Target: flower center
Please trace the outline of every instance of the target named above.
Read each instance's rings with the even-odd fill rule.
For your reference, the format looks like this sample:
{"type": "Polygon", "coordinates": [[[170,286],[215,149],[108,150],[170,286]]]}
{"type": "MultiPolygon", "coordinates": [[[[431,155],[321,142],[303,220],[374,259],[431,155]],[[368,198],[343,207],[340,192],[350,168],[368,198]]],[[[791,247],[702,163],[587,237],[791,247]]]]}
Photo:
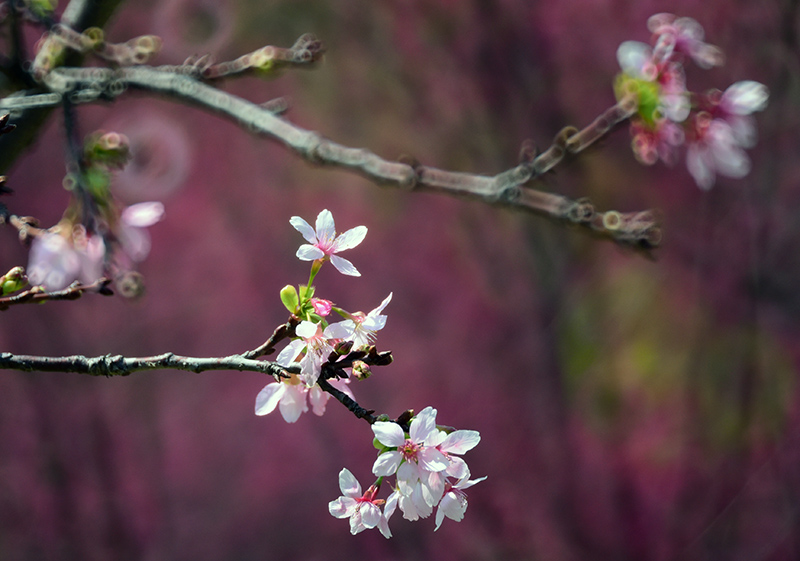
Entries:
{"type": "Polygon", "coordinates": [[[421,447],[417,444],[410,440],[405,440],[402,446],[397,449],[402,453],[403,457],[406,461],[417,460],[417,455],[421,447]]]}

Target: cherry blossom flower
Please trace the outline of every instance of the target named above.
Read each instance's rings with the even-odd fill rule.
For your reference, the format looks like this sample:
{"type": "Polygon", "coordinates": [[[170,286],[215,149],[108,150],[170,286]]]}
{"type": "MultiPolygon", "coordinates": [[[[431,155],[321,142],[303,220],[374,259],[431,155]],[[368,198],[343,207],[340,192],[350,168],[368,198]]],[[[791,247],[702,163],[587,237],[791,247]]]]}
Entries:
{"type": "Polygon", "coordinates": [[[438,530],[445,517],[449,518],[457,522],[462,521],[468,505],[466,493],[463,490],[468,488],[479,482],[485,480],[486,476],[473,480],[469,480],[469,472],[464,477],[460,479],[454,484],[447,483],[445,493],[438,506],[435,521],[436,525],[434,531],[438,530]]]}
{"type": "MultiPolygon", "coordinates": [[[[255,414],[261,416],[271,413],[278,406],[282,416],[287,423],[293,423],[297,421],[302,413],[307,412],[309,402],[314,413],[319,416],[324,414],[327,402],[331,396],[317,385],[310,388],[301,382],[296,375],[292,375],[289,379],[271,383],[265,386],[256,397],[255,414]]],[[[341,380],[331,379],[329,383],[353,399],[355,399],[348,385],[349,380],[341,380]]]]}
{"type": "Polygon", "coordinates": [[[93,282],[103,275],[104,258],[106,251],[103,239],[99,236],[87,234],[82,225],[73,228],[69,239],[59,232],[45,232],[33,240],[27,270],[30,284],[43,286],[49,291],[61,290],[77,279],[85,283],[93,282]]]}
{"type": "Polygon", "coordinates": [[[334,349],[331,340],[338,339],[345,339],[352,335],[352,329],[343,322],[332,324],[322,330],[321,326],[309,321],[303,321],[294,329],[299,338],[289,343],[279,354],[276,360],[281,366],[288,367],[292,366],[300,354],[305,353],[299,362],[301,369],[300,378],[308,387],[312,387],[316,384],[320,374],[322,365],[334,349]]]}
{"type": "Polygon", "coordinates": [[[696,20],[686,17],[678,17],[672,14],[661,13],[651,16],[648,20],[648,27],[655,37],[655,51],[657,58],[665,60],[673,58],[676,53],[687,55],[701,68],[706,69],[724,64],[724,56],[721,50],[717,47],[704,42],[704,31],[702,27],[696,20]]]}
{"type": "Polygon", "coordinates": [[[376,338],[376,333],[385,327],[387,316],[381,314],[384,308],[388,305],[392,298],[392,292],[382,302],[378,307],[372,310],[366,315],[362,312],[357,312],[350,315],[350,319],[344,321],[348,328],[352,328],[353,332],[347,339],[353,342],[354,349],[362,346],[372,344],[376,338]]]}
{"type": "Polygon", "coordinates": [[[333,306],[333,302],[323,299],[312,297],[310,301],[314,310],[316,314],[323,317],[328,316],[331,312],[333,306]]]}
{"type": "Polygon", "coordinates": [[[360,484],[350,471],[345,468],[339,474],[339,485],[343,496],[329,503],[329,511],[335,518],[350,518],[350,533],[354,535],[364,530],[377,527],[386,538],[391,538],[391,533],[388,526],[387,517],[381,512],[380,507],[386,501],[379,499],[374,499],[378,489],[374,485],[369,487],[366,492],[362,494],[362,489],[360,484]]]}
{"type": "Polygon", "coordinates": [[[334,221],[331,212],[326,209],[320,212],[316,220],[316,229],[314,229],[302,218],[295,216],[290,219],[290,224],[303,235],[308,244],[302,244],[295,255],[300,259],[306,261],[320,260],[329,258],[334,267],[343,274],[353,276],[360,276],[359,272],[351,262],[334,254],[345,250],[354,248],[362,242],[366,235],[368,229],[364,226],[357,226],[337,236],[334,221]]]}
{"type": "Polygon", "coordinates": [[[398,480],[414,481],[419,479],[418,466],[422,466],[427,471],[444,471],[449,465],[443,453],[434,446],[429,446],[428,442],[437,437],[439,432],[435,425],[436,410],[431,407],[427,407],[411,420],[408,439],[401,428],[397,423],[380,421],[372,425],[373,432],[380,443],[394,449],[380,453],[373,466],[373,473],[378,476],[387,476],[397,473],[398,480]]]}

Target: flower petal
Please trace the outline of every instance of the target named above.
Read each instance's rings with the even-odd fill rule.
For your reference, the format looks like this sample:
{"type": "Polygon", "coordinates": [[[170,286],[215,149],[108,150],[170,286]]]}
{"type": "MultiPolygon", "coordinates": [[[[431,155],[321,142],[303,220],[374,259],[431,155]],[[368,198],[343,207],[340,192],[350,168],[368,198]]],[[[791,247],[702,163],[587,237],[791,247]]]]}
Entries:
{"type": "Polygon", "coordinates": [[[383,421],[380,421],[373,423],[372,428],[373,432],[380,443],[388,447],[399,447],[405,442],[405,436],[403,431],[397,423],[383,421]]]}
{"type": "Polygon", "coordinates": [[[373,465],[372,472],[377,476],[386,476],[394,474],[397,470],[402,458],[402,453],[395,451],[388,451],[379,455],[373,465]]]}
{"type": "Polygon", "coordinates": [[[335,223],[331,213],[329,210],[325,209],[318,214],[316,221],[316,237],[318,242],[333,240],[335,235],[335,223]]]}
{"type": "Polygon", "coordinates": [[[734,83],[723,94],[720,101],[721,106],[727,111],[734,114],[742,115],[746,115],[756,111],[761,111],[766,108],[769,96],[769,90],[765,85],[755,81],[742,81],[734,83]]]}
{"type": "Polygon", "coordinates": [[[306,397],[304,387],[299,385],[291,385],[285,384],[287,388],[279,404],[279,408],[282,416],[287,423],[293,423],[297,421],[302,413],[307,411],[306,397]]]}
{"type": "Polygon", "coordinates": [[[373,528],[378,525],[381,518],[381,513],[379,508],[374,503],[366,502],[362,502],[360,510],[361,516],[361,523],[367,528],[373,528]]]}
{"type": "Polygon", "coordinates": [[[297,357],[306,345],[305,340],[299,339],[291,342],[279,353],[275,361],[282,366],[287,367],[292,366],[297,357]]]}
{"type": "Polygon", "coordinates": [[[472,430],[458,430],[449,434],[441,444],[440,449],[447,453],[456,454],[463,454],[475,447],[480,441],[480,432],[472,430]]]}
{"type": "Polygon", "coordinates": [[[333,245],[333,251],[338,252],[353,248],[359,245],[364,239],[368,230],[366,226],[357,226],[339,235],[336,239],[333,245]]]}
{"type": "Polygon", "coordinates": [[[277,406],[286,389],[286,384],[275,382],[267,385],[257,394],[255,405],[255,415],[262,416],[268,414],[274,410],[277,406]]]}
{"type": "Polygon", "coordinates": [[[165,212],[164,205],[160,202],[143,202],[126,207],[121,214],[121,218],[124,223],[130,226],[137,227],[148,227],[162,220],[165,212]]]}
{"type": "Polygon", "coordinates": [[[352,473],[347,468],[343,468],[339,474],[339,486],[342,493],[345,497],[358,498],[362,496],[362,490],[360,484],[352,473]]]}
{"type": "Polygon", "coordinates": [[[330,258],[331,262],[336,269],[341,273],[346,275],[360,277],[361,275],[351,262],[333,254],[330,258]]]}
{"type": "Polygon", "coordinates": [[[340,497],[333,501],[329,502],[329,510],[330,514],[337,518],[343,518],[350,517],[353,513],[358,503],[355,499],[348,497],[340,497]]]}
{"type": "Polygon", "coordinates": [[[437,410],[428,406],[415,416],[411,421],[409,434],[411,439],[417,443],[421,443],[436,430],[436,425],[435,421],[437,410]]]}
{"type": "Polygon", "coordinates": [[[318,259],[320,259],[325,256],[324,252],[315,246],[306,244],[302,244],[299,248],[296,253],[296,257],[301,260],[306,261],[312,261],[318,259]]]}
{"type": "Polygon", "coordinates": [[[318,385],[316,385],[309,390],[308,397],[313,413],[318,416],[322,416],[326,409],[326,405],[330,395],[320,389],[318,385]]]}
{"type": "Polygon", "coordinates": [[[304,239],[310,243],[308,244],[313,244],[317,242],[317,241],[314,229],[303,219],[297,216],[293,216],[290,220],[290,224],[303,235],[304,239]]]}

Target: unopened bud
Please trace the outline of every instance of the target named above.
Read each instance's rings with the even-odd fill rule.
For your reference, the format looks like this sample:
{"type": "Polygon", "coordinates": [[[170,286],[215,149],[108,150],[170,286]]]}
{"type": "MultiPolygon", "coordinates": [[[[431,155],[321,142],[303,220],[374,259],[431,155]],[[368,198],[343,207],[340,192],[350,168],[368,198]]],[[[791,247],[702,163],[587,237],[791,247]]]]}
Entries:
{"type": "Polygon", "coordinates": [[[369,365],[362,361],[357,360],[353,362],[352,369],[352,374],[359,380],[364,380],[370,377],[372,373],[369,365]]]}
{"type": "Polygon", "coordinates": [[[28,283],[23,267],[18,266],[13,268],[0,278],[0,286],[3,296],[17,291],[25,287],[28,283]]]}
{"type": "Polygon", "coordinates": [[[347,355],[351,350],[353,346],[353,341],[340,341],[335,345],[334,349],[337,354],[341,356],[347,355]]]}

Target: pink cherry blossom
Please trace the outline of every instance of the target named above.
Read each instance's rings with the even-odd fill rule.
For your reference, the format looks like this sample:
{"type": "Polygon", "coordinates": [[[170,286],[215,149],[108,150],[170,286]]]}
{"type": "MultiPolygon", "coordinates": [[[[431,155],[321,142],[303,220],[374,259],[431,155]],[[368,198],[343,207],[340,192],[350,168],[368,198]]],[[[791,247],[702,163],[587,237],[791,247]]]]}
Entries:
{"type": "Polygon", "coordinates": [[[361,485],[349,470],[344,467],[339,474],[339,485],[343,496],[329,503],[329,511],[335,518],[350,518],[350,533],[354,535],[364,530],[378,527],[379,531],[387,538],[392,537],[388,525],[387,517],[381,512],[380,507],[386,501],[374,498],[378,490],[374,485],[369,487],[366,492],[362,494],[361,485]]]}
{"type": "Polygon", "coordinates": [[[145,228],[153,225],[162,220],[164,213],[164,205],[159,202],[145,202],[132,205],[124,209],[120,216],[120,222],[116,236],[123,250],[132,261],[140,263],[150,252],[151,244],[149,235],[145,228]]]}
{"type": "Polygon", "coordinates": [[[353,332],[346,340],[353,341],[354,348],[371,344],[375,341],[377,332],[385,327],[387,316],[381,314],[384,308],[388,305],[392,298],[392,292],[382,302],[378,307],[372,310],[366,315],[361,312],[357,312],[351,315],[351,319],[345,320],[347,327],[352,328],[353,332]]]}
{"type": "Polygon", "coordinates": [[[419,466],[428,471],[443,471],[448,467],[448,463],[443,453],[434,446],[429,446],[427,441],[438,437],[439,432],[435,425],[436,410],[431,407],[427,407],[411,420],[408,439],[398,423],[378,421],[372,425],[373,432],[380,443],[387,447],[394,448],[379,455],[373,466],[373,473],[378,476],[387,476],[397,473],[398,480],[419,480],[419,474],[417,470],[419,466]]]}
{"type": "Polygon", "coordinates": [[[353,266],[351,262],[334,254],[345,250],[354,248],[362,242],[366,235],[368,229],[364,226],[357,226],[337,236],[334,221],[331,212],[326,209],[320,212],[316,220],[316,229],[314,229],[302,218],[295,216],[290,219],[290,224],[302,234],[308,244],[302,244],[295,255],[300,259],[306,261],[311,261],[328,258],[337,270],[346,275],[355,276],[360,276],[359,271],[353,266]]]}
{"type": "Polygon", "coordinates": [[[462,520],[467,508],[467,497],[464,490],[481,481],[486,480],[486,476],[473,480],[469,480],[469,474],[468,474],[454,484],[447,483],[444,495],[438,506],[435,520],[436,524],[434,531],[438,530],[445,517],[449,518],[457,522],[462,520]]]}
{"type": "MultiPolygon", "coordinates": [[[[271,383],[265,386],[256,397],[255,414],[261,416],[269,414],[278,406],[284,420],[288,423],[293,423],[297,421],[302,413],[307,412],[309,402],[314,413],[319,416],[324,414],[330,395],[317,385],[310,388],[301,382],[295,374],[290,379],[271,383]]],[[[349,380],[339,380],[331,379],[329,383],[353,399],[355,398],[348,385],[349,380]]]]}
{"type": "Polygon", "coordinates": [[[717,47],[704,42],[704,31],[702,27],[696,20],[686,17],[678,17],[672,14],[661,13],[650,17],[648,21],[648,27],[655,37],[655,52],[658,59],[665,60],[672,59],[676,52],[688,56],[701,68],[706,69],[724,64],[724,56],[721,50],[717,47]]]}
{"type": "Polygon", "coordinates": [[[69,239],[58,232],[46,232],[35,238],[32,243],[27,271],[30,284],[44,286],[47,291],[61,290],[77,279],[85,283],[93,282],[102,276],[106,249],[102,237],[88,234],[83,226],[78,225],[73,228],[69,239]]]}
{"type": "Polygon", "coordinates": [[[323,330],[320,325],[307,321],[302,321],[295,329],[295,333],[299,338],[293,341],[280,352],[276,360],[281,366],[288,367],[293,366],[299,356],[304,353],[299,362],[301,369],[300,378],[308,387],[312,387],[316,384],[320,374],[322,364],[327,361],[334,348],[331,340],[344,339],[352,335],[352,328],[342,322],[329,325],[323,330]]]}

